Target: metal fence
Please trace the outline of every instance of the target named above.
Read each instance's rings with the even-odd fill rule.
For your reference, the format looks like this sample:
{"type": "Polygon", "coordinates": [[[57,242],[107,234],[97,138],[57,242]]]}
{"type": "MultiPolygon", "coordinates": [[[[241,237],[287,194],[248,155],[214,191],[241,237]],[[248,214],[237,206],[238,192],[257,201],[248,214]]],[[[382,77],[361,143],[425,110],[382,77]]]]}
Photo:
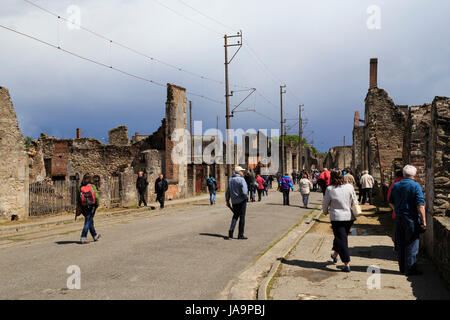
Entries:
{"type": "Polygon", "coordinates": [[[52,183],[40,182],[30,184],[29,191],[29,212],[30,216],[34,216],[49,215],[64,212],[74,212],[76,207],[77,191],[77,181],[73,181],[71,180],[67,181],[61,180],[63,181],[53,181],[52,183]]]}

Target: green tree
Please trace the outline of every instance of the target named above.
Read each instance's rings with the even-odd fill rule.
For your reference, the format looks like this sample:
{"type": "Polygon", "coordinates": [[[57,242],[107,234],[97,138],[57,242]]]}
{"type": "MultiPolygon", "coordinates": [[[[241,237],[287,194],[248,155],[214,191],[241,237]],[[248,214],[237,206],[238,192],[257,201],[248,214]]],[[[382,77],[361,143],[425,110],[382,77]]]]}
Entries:
{"type": "Polygon", "coordinates": [[[32,137],[28,136],[26,137],[25,137],[24,141],[26,149],[27,147],[28,149],[31,145],[33,140],[32,137]]]}

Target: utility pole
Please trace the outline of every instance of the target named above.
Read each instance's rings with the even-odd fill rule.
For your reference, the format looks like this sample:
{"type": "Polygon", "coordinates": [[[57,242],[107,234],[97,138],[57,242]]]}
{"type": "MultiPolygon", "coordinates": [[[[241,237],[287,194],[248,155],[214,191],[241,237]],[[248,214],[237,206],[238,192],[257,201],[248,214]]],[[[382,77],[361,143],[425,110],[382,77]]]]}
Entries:
{"type": "Polygon", "coordinates": [[[283,108],[283,94],[287,92],[286,91],[282,89],[286,87],[286,85],[282,85],[284,86],[280,86],[280,101],[281,121],[281,137],[280,135],[281,141],[281,158],[280,156],[281,162],[281,174],[283,175],[285,172],[285,159],[284,132],[284,127],[283,108]]]}
{"type": "Polygon", "coordinates": [[[194,164],[194,135],[192,126],[193,122],[192,117],[192,101],[189,101],[189,110],[190,128],[190,134],[191,138],[190,140],[191,146],[191,164],[194,164]]]}
{"type": "Polygon", "coordinates": [[[232,175],[232,164],[227,160],[231,159],[231,155],[233,151],[231,148],[232,146],[230,131],[230,103],[229,99],[231,95],[229,92],[229,76],[228,67],[231,62],[238,52],[242,46],[242,30],[235,35],[229,36],[225,34],[224,38],[225,56],[225,87],[226,109],[226,125],[227,135],[226,152],[227,172],[227,176],[229,180],[232,175]],[[230,60],[228,58],[228,47],[232,47],[234,46],[239,47],[230,60]],[[229,44],[228,41],[229,38],[240,38],[240,40],[233,44],[229,44]]]}
{"type": "Polygon", "coordinates": [[[298,153],[298,159],[299,171],[300,173],[303,169],[303,127],[302,110],[303,104],[300,104],[299,107],[299,139],[298,150],[297,155],[298,153]]]}
{"type": "Polygon", "coordinates": [[[343,170],[345,170],[346,166],[346,149],[345,151],[346,147],[345,149],[346,145],[346,138],[344,135],[344,166],[343,170]]]}

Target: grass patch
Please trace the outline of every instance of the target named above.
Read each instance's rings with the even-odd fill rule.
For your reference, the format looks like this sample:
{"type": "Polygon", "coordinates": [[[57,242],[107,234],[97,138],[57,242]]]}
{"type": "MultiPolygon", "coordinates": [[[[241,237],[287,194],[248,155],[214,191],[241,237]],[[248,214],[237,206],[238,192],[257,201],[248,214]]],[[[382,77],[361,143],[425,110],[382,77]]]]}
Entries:
{"type": "Polygon", "coordinates": [[[282,263],[280,263],[276,271],[271,279],[268,284],[266,290],[266,296],[268,300],[273,300],[273,297],[270,296],[270,293],[272,289],[275,282],[276,277],[277,277],[280,272],[282,267],[282,263]]]}

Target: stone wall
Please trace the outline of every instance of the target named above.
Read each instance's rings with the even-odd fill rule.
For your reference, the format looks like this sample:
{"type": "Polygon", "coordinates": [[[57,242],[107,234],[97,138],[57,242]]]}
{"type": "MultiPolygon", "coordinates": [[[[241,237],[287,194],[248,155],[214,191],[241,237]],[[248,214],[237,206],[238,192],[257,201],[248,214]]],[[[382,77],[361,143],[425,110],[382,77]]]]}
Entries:
{"type": "Polygon", "coordinates": [[[125,126],[120,126],[115,128],[108,131],[109,143],[111,145],[123,146],[127,146],[130,145],[130,141],[128,133],[128,128],[125,126]]]}
{"type": "Polygon", "coordinates": [[[364,127],[359,126],[359,111],[356,111],[354,118],[354,125],[352,133],[352,138],[353,142],[352,147],[352,166],[351,168],[354,174],[357,175],[362,172],[365,168],[363,158],[364,150],[363,146],[364,136],[364,127]]]}
{"type": "Polygon", "coordinates": [[[429,128],[427,140],[426,177],[426,195],[427,231],[424,235],[424,242],[427,253],[432,257],[440,272],[450,288],[450,98],[446,97],[435,97],[431,106],[431,124],[429,128]]]}
{"type": "Polygon", "coordinates": [[[421,106],[410,106],[406,127],[407,129],[404,136],[403,151],[402,161],[404,165],[409,164],[415,166],[417,169],[417,173],[416,180],[425,188],[425,171],[427,151],[426,148],[426,141],[431,121],[431,104],[425,104],[421,106]]]}
{"type": "Polygon", "coordinates": [[[327,156],[324,161],[323,166],[329,169],[339,168],[342,170],[346,168],[352,168],[352,146],[336,146],[331,148],[330,148],[327,156]]]}
{"type": "Polygon", "coordinates": [[[21,218],[28,216],[28,201],[29,177],[28,156],[25,150],[25,143],[24,138],[18,126],[18,122],[8,90],[5,88],[0,87],[0,182],[0,218],[9,218],[13,215],[17,215],[21,218]]]}
{"type": "Polygon", "coordinates": [[[365,147],[364,154],[367,164],[367,169],[376,181],[379,187],[382,183],[386,189],[391,182],[392,172],[392,164],[395,158],[402,158],[403,152],[403,142],[406,130],[406,123],[408,110],[408,106],[396,106],[385,90],[375,87],[370,89],[365,99],[365,132],[364,143],[365,147]]]}
{"type": "MultiPolygon", "coordinates": [[[[187,173],[187,158],[177,163],[176,159],[172,157],[174,149],[179,142],[174,140],[172,134],[178,129],[182,129],[187,130],[187,106],[186,91],[184,88],[171,84],[167,84],[166,120],[165,135],[165,147],[166,153],[164,167],[163,169],[169,184],[168,196],[174,198],[185,197],[188,192],[187,173]]],[[[188,139],[185,137],[185,149],[187,154],[188,139]]]]}

